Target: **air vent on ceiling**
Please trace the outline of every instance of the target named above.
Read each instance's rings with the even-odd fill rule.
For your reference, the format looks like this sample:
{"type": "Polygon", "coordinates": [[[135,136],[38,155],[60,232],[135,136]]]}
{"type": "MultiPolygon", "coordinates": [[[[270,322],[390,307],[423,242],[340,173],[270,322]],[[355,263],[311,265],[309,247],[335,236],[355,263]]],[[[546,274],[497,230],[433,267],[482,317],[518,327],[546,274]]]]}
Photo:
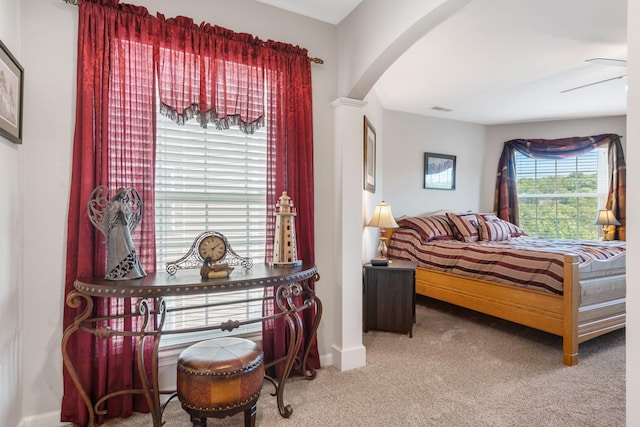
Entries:
{"type": "Polygon", "coordinates": [[[435,110],[445,112],[450,112],[453,110],[451,109],[443,107],[435,106],[431,108],[433,109],[431,110],[435,110]]]}

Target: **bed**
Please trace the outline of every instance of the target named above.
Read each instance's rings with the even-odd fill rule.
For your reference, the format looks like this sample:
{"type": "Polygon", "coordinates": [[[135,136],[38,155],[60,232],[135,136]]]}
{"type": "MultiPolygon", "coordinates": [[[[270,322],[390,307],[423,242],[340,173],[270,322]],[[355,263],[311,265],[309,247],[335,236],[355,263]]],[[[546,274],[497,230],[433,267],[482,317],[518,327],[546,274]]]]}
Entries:
{"type": "Polygon", "coordinates": [[[418,261],[416,276],[416,293],[557,335],[563,337],[563,363],[570,366],[578,364],[578,344],[606,333],[625,327],[626,263],[626,243],[621,241],[605,242],[580,242],[577,249],[571,241],[554,241],[527,237],[518,227],[489,214],[456,214],[447,212],[446,214],[398,219],[399,229],[387,231],[389,258],[418,261]],[[479,259],[477,253],[486,253],[488,257],[479,259]],[[510,276],[509,269],[515,271],[515,278],[510,276]],[[454,266],[448,265],[454,259],[454,266]]]}

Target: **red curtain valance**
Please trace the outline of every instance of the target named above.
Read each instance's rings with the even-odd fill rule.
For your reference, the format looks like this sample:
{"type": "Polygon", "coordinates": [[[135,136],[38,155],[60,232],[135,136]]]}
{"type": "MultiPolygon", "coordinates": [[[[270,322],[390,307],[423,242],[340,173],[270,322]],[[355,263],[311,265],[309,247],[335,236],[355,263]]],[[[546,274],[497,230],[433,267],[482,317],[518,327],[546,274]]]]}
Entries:
{"type": "Polygon", "coordinates": [[[162,113],[179,123],[194,117],[205,127],[210,123],[214,123],[218,129],[225,129],[232,125],[237,125],[246,133],[251,133],[264,124],[264,80],[265,70],[263,65],[264,47],[260,40],[248,34],[236,33],[226,29],[208,24],[195,25],[192,19],[183,17],[165,19],[160,15],[161,33],[158,39],[158,84],[162,113]]]}
{"type": "Polygon", "coordinates": [[[527,156],[531,158],[542,159],[555,159],[575,157],[586,153],[598,147],[609,144],[614,140],[621,138],[617,135],[611,134],[601,134],[601,135],[581,137],[576,137],[556,139],[551,140],[545,139],[516,139],[505,142],[505,147],[509,146],[527,156]]]}
{"type": "Polygon", "coordinates": [[[145,7],[123,4],[116,0],[83,0],[82,4],[99,6],[121,15],[120,19],[142,19],[146,24],[141,28],[129,27],[123,39],[128,40],[134,31],[140,43],[149,43],[154,52],[154,61],[157,68],[157,88],[160,101],[160,112],[180,125],[194,117],[204,128],[211,123],[219,129],[226,129],[236,124],[244,133],[252,133],[265,124],[265,75],[270,72],[265,66],[265,58],[282,53],[298,55],[308,61],[306,49],[279,42],[264,41],[248,33],[237,33],[225,28],[205,23],[195,24],[192,18],[182,16],[167,18],[159,12],[156,17],[150,15],[145,7]]]}

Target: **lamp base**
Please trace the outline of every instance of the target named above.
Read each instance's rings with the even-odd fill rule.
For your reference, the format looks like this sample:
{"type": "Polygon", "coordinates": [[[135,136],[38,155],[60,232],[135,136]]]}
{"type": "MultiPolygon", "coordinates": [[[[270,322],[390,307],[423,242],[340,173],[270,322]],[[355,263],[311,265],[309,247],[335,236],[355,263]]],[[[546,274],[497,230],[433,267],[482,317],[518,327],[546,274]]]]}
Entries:
{"type": "Polygon", "coordinates": [[[607,225],[603,225],[602,228],[602,241],[609,241],[613,240],[613,231],[615,231],[611,229],[614,228],[607,225]]]}
{"type": "Polygon", "coordinates": [[[385,235],[384,229],[381,229],[381,234],[379,238],[379,242],[377,248],[378,258],[386,258],[387,254],[387,248],[386,241],[387,239],[385,235]]]}
{"type": "Polygon", "coordinates": [[[390,261],[386,258],[374,258],[372,259],[371,260],[371,265],[374,266],[388,266],[390,261]]]}

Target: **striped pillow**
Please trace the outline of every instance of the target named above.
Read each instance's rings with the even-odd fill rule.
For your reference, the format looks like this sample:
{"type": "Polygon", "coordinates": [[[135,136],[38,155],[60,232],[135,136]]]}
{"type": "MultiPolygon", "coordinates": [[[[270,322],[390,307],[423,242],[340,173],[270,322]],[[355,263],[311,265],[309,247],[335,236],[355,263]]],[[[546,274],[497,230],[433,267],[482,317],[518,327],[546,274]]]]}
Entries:
{"type": "Polygon", "coordinates": [[[491,213],[485,213],[483,214],[479,214],[480,218],[486,221],[492,222],[496,221],[505,223],[509,230],[511,237],[527,236],[527,235],[521,228],[514,224],[510,222],[498,218],[495,214],[491,213]]]}
{"type": "Polygon", "coordinates": [[[507,222],[501,220],[493,221],[487,221],[481,220],[479,225],[480,237],[481,240],[492,241],[498,241],[509,240],[511,236],[507,222]]]}
{"type": "Polygon", "coordinates": [[[414,229],[419,233],[424,242],[428,242],[432,240],[449,239],[453,239],[453,231],[445,215],[434,215],[426,217],[407,217],[399,219],[397,222],[399,226],[414,229]]]}
{"type": "Polygon", "coordinates": [[[478,222],[478,218],[475,213],[462,214],[458,214],[447,212],[446,215],[453,227],[454,235],[457,239],[467,242],[474,242],[479,240],[478,222]]]}

